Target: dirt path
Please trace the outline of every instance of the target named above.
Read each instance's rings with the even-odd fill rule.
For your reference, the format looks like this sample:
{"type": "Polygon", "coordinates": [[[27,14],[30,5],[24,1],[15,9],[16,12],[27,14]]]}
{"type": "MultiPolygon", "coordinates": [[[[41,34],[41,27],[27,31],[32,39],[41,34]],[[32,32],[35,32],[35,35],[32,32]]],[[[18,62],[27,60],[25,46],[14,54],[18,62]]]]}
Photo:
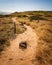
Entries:
{"type": "MultiPolygon", "coordinates": [[[[35,65],[33,64],[32,63],[31,61],[35,55],[36,48],[37,44],[37,40],[38,40],[37,36],[35,32],[30,26],[24,25],[27,29],[24,33],[20,34],[16,37],[17,38],[12,41],[11,42],[11,46],[7,49],[4,51],[3,52],[3,53],[0,58],[0,65],[35,65]],[[19,48],[19,43],[22,41],[27,41],[28,44],[27,49],[24,50],[20,49],[19,48]]],[[[12,20],[16,22],[16,20],[14,19],[12,20]]]]}

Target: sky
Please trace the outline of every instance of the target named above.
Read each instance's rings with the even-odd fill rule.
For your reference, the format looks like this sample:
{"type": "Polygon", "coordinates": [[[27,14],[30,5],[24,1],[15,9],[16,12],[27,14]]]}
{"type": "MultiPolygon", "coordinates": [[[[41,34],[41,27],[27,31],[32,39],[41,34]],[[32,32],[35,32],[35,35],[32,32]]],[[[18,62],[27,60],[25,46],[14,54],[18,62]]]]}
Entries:
{"type": "Polygon", "coordinates": [[[51,11],[52,11],[52,0],[0,0],[0,11],[8,12],[12,12],[19,11],[17,12],[28,11],[34,11],[39,10],[37,11],[41,10],[42,11],[43,10],[48,11],[46,10],[51,11]]]}

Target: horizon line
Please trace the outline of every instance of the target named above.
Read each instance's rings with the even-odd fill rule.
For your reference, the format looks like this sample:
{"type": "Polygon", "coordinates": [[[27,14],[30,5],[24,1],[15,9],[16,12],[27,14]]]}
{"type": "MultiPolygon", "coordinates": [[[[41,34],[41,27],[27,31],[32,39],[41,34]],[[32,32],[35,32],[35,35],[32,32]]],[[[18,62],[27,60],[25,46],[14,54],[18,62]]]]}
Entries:
{"type": "Polygon", "coordinates": [[[28,10],[24,11],[0,11],[1,12],[6,12],[10,13],[15,12],[24,12],[35,11],[52,11],[52,10],[28,10]]]}

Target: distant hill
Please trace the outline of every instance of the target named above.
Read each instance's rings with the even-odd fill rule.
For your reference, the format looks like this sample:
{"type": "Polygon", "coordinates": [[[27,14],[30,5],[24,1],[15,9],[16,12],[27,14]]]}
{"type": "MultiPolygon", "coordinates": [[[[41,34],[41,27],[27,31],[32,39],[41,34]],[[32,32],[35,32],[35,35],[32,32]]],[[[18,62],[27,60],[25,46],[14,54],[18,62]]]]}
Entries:
{"type": "Polygon", "coordinates": [[[9,15],[15,15],[19,13],[20,12],[14,12],[9,15]]]}
{"type": "Polygon", "coordinates": [[[11,14],[9,15],[14,15],[14,16],[20,13],[21,15],[21,13],[24,14],[24,13],[28,14],[40,12],[47,12],[51,13],[52,11],[31,11],[19,12],[12,12],[14,13],[6,12],[0,11],[0,15],[6,15],[11,14]]]}
{"type": "Polygon", "coordinates": [[[11,13],[8,12],[4,12],[0,11],[0,15],[7,15],[11,13]]]}

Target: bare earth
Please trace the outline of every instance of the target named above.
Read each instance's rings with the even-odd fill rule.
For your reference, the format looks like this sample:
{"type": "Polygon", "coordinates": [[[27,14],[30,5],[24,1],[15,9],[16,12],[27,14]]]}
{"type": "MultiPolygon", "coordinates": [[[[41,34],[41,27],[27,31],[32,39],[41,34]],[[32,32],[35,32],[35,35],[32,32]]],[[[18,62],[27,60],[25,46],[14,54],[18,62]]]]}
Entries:
{"type": "MultiPolygon", "coordinates": [[[[5,51],[4,50],[2,55],[0,55],[0,65],[35,65],[33,64],[32,64],[31,60],[35,57],[35,55],[37,44],[38,37],[37,37],[36,33],[30,26],[24,25],[27,29],[24,33],[17,35],[16,39],[15,39],[9,42],[11,43],[10,47],[8,47],[5,51]],[[28,45],[27,49],[24,50],[20,49],[19,48],[19,43],[22,41],[27,41],[28,45]]],[[[13,21],[17,22],[14,17],[13,21]]]]}

